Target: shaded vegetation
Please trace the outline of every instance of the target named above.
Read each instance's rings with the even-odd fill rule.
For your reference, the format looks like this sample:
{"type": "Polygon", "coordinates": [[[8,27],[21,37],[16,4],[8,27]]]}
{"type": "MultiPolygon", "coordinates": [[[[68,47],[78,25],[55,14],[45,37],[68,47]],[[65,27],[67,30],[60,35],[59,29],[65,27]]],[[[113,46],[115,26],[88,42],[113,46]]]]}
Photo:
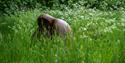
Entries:
{"type": "Polygon", "coordinates": [[[25,11],[30,9],[39,8],[45,9],[49,8],[54,9],[65,9],[65,7],[73,8],[78,6],[82,6],[88,8],[94,8],[102,10],[117,10],[125,8],[125,0],[0,0],[0,13],[3,14],[14,14],[14,12],[19,11],[25,11]]]}

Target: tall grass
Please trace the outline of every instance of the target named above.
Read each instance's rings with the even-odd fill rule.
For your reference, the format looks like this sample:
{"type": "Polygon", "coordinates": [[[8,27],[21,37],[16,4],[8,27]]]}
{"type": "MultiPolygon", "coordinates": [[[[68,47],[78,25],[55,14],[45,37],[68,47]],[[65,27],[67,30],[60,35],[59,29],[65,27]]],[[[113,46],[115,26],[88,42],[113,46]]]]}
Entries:
{"type": "Polygon", "coordinates": [[[64,11],[54,10],[50,10],[44,11],[36,10],[25,12],[18,12],[17,14],[9,16],[1,16],[0,19],[0,63],[124,63],[125,61],[125,35],[125,12],[123,11],[108,11],[108,12],[90,9],[79,8],[77,9],[69,9],[64,11]],[[42,36],[40,40],[34,40],[32,41],[31,37],[33,33],[36,29],[37,27],[36,20],[39,15],[45,12],[54,16],[65,20],[71,25],[73,33],[72,39],[69,38],[65,41],[61,38],[57,36],[53,37],[52,41],[48,38],[43,37],[42,36]],[[70,44],[66,47],[65,42],[70,44]],[[70,47],[69,45],[73,44],[70,47]]]}

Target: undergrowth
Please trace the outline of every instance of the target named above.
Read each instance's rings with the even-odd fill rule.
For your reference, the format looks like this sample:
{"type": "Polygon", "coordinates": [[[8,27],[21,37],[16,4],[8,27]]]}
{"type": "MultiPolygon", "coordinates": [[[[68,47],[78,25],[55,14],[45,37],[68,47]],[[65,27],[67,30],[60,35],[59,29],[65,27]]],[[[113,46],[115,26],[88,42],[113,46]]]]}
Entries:
{"type": "Polygon", "coordinates": [[[55,10],[51,10],[41,11],[37,9],[35,10],[24,12],[18,12],[14,14],[16,15],[6,16],[1,16],[0,19],[0,63],[125,63],[125,37],[125,12],[123,11],[102,11],[90,9],[78,8],[76,9],[70,9],[63,11],[55,10]],[[63,19],[67,21],[71,26],[73,34],[72,38],[69,38],[65,41],[61,38],[57,36],[54,36],[52,40],[48,38],[43,37],[42,36],[40,40],[36,40],[32,41],[31,37],[33,33],[36,30],[37,26],[36,21],[37,17],[42,13],[47,13],[55,17],[63,19]],[[64,44],[66,43],[70,44],[68,45],[64,44]],[[33,44],[33,45],[30,44],[34,43],[33,44]]]}

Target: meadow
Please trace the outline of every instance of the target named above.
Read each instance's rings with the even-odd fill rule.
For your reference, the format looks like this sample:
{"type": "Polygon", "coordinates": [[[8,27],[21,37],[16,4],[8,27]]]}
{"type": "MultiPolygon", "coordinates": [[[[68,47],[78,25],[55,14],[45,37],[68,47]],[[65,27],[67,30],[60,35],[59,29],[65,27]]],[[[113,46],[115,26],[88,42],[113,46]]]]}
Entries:
{"type": "Polygon", "coordinates": [[[102,11],[95,9],[76,8],[78,9],[67,9],[62,11],[60,10],[46,10],[42,11],[38,9],[32,10],[30,10],[26,12],[20,11],[22,12],[17,12],[13,15],[10,15],[0,16],[0,63],[125,63],[125,11],[121,10],[117,11],[102,11]],[[63,19],[67,21],[71,26],[73,34],[72,38],[69,38],[65,41],[61,40],[63,39],[57,36],[54,36],[52,40],[48,38],[43,37],[42,36],[40,40],[32,40],[31,36],[36,29],[37,27],[37,23],[36,18],[42,13],[47,13],[55,17],[63,19]],[[68,44],[66,48],[64,43],[68,44]],[[34,43],[33,44],[33,45],[30,44],[34,43]]]}

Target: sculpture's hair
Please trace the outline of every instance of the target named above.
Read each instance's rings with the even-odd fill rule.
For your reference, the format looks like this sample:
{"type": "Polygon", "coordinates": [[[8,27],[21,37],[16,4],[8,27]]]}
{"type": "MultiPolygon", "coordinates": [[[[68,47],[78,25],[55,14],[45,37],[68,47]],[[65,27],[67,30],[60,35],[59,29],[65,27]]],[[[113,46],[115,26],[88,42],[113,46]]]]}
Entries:
{"type": "Polygon", "coordinates": [[[47,30],[48,34],[48,35],[52,35],[54,32],[55,27],[54,24],[56,22],[56,18],[53,17],[47,14],[43,14],[45,15],[40,15],[37,19],[38,28],[40,32],[44,32],[45,28],[47,30]]]}

